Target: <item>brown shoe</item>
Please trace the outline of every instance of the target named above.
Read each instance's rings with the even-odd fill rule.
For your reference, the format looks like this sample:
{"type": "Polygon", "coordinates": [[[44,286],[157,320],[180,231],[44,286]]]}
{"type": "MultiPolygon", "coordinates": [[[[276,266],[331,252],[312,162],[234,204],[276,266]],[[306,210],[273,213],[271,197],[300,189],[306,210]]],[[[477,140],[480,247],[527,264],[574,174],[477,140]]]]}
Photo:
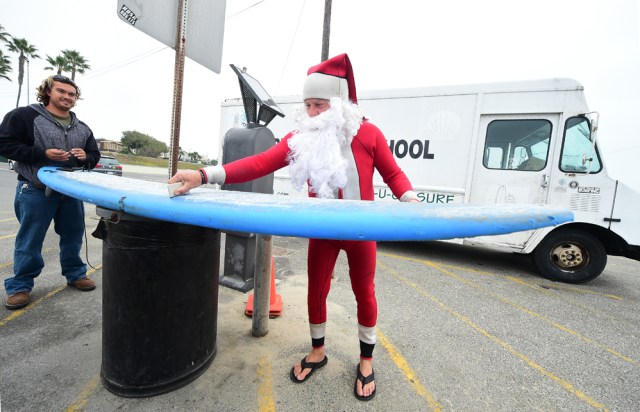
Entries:
{"type": "Polygon", "coordinates": [[[76,288],[82,291],[88,291],[92,290],[96,288],[96,285],[94,281],[90,279],[85,277],[77,280],[68,285],[76,288]]]}
{"type": "Polygon", "coordinates": [[[30,303],[30,297],[29,292],[18,292],[8,297],[5,303],[5,307],[10,310],[14,310],[22,308],[26,306],[30,303]]]}

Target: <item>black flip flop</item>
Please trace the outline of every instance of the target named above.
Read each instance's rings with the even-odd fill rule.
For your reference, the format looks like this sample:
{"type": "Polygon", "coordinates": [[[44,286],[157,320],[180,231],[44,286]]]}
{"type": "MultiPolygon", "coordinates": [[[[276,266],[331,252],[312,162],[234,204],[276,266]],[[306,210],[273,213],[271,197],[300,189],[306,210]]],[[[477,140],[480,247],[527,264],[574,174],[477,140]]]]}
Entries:
{"type": "Polygon", "coordinates": [[[301,361],[301,370],[305,369],[310,368],[311,370],[302,380],[298,379],[294,372],[295,366],[291,369],[290,373],[290,377],[293,382],[298,383],[302,383],[306,381],[316,370],[326,365],[328,361],[328,357],[325,355],[324,359],[319,362],[306,362],[306,355],[301,361]]]}
{"type": "Polygon", "coordinates": [[[357,372],[357,376],[356,380],[354,384],[354,394],[356,398],[362,401],[368,401],[374,398],[375,394],[376,394],[377,386],[369,396],[362,396],[358,395],[357,390],[357,385],[358,379],[362,383],[362,387],[369,383],[374,381],[375,379],[373,368],[371,374],[366,377],[363,376],[360,370],[360,366],[358,363],[356,367],[357,372]]]}

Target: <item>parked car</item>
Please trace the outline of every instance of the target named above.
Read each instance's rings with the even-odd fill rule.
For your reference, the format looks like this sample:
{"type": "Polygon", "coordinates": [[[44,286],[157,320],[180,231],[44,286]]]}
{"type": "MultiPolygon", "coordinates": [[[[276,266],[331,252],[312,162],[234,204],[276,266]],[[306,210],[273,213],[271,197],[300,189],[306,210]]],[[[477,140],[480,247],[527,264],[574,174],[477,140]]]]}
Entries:
{"type": "Polygon", "coordinates": [[[96,172],[114,175],[122,176],[122,166],[119,162],[115,157],[107,156],[102,155],[96,167],[92,171],[96,172]]]}

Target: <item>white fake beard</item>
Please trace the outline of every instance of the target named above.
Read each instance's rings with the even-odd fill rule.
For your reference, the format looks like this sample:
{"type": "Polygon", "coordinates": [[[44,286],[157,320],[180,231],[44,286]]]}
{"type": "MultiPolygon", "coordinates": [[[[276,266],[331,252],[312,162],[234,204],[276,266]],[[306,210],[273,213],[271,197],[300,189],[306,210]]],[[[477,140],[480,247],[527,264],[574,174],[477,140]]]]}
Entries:
{"type": "Polygon", "coordinates": [[[355,104],[344,102],[339,98],[332,98],[330,102],[330,108],[314,117],[309,117],[304,106],[295,113],[296,128],[298,132],[291,137],[288,143],[290,151],[287,158],[292,185],[298,191],[302,190],[305,183],[309,182],[309,190],[321,198],[333,198],[336,190],[344,188],[347,182],[347,163],[342,154],[342,148],[351,143],[359,128],[363,117],[355,104]]]}

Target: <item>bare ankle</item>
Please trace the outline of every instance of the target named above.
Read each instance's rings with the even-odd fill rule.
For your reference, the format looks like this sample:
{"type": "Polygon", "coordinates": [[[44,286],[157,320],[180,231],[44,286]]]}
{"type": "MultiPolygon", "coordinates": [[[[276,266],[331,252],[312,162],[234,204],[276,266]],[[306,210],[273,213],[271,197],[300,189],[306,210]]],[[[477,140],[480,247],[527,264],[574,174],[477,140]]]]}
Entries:
{"type": "Polygon", "coordinates": [[[317,358],[321,360],[323,357],[324,359],[325,353],[324,346],[322,347],[317,347],[319,348],[313,347],[312,348],[309,354],[309,357],[312,358],[316,359],[317,358]]]}
{"type": "Polygon", "coordinates": [[[371,358],[362,358],[361,356],[360,361],[360,369],[362,373],[366,375],[366,374],[370,373],[373,369],[373,359],[371,358]]]}

